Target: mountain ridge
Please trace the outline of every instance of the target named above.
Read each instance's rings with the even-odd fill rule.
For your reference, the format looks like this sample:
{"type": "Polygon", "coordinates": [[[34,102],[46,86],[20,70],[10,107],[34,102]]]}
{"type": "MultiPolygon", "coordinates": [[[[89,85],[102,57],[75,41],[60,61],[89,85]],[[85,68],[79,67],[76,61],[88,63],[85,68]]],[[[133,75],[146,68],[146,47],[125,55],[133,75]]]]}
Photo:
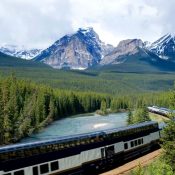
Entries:
{"type": "MultiPolygon", "coordinates": [[[[82,29],[81,28],[75,33],[70,35],[66,35],[59,40],[56,42],[58,42],[65,39],[65,36],[69,38],[67,42],[68,45],[71,40],[72,42],[72,38],[78,35],[78,39],[83,39],[81,41],[84,47],[83,51],[84,51],[85,54],[83,59],[81,63],[79,65],[78,63],[74,64],[74,62],[70,63],[71,61],[65,56],[67,55],[64,50],[64,48],[63,48],[62,52],[64,63],[58,62],[56,63],[59,64],[55,67],[51,64],[54,63],[50,59],[49,64],[46,60],[45,63],[50,65],[55,68],[59,68],[59,69],[67,67],[71,69],[86,69],[92,67],[94,68],[99,65],[102,66],[116,64],[123,64],[123,63],[128,61],[129,57],[132,56],[136,55],[137,58],[139,54],[140,60],[141,61],[144,59],[151,64],[156,66],[158,65],[162,65],[162,60],[164,60],[168,61],[168,63],[164,62],[166,66],[170,66],[169,62],[171,62],[175,61],[175,49],[170,59],[165,59],[167,52],[168,51],[164,52],[164,56],[162,56],[162,53],[158,52],[159,47],[162,47],[158,44],[156,50],[155,48],[155,44],[159,42],[158,41],[162,40],[163,37],[152,43],[148,42],[145,42],[140,39],[128,39],[120,41],[117,47],[110,46],[108,49],[106,49],[108,45],[106,45],[100,40],[98,34],[92,29],[94,28],[82,29]],[[92,42],[89,46],[88,43],[90,39],[91,43],[92,41],[96,43],[94,48],[88,47],[93,45],[92,42]],[[82,62],[86,62],[85,63],[82,67],[82,62]],[[82,35],[86,35],[83,38],[82,35]],[[88,60],[92,60],[89,63],[88,60]]],[[[163,42],[162,43],[163,46],[167,44],[167,48],[163,47],[167,49],[175,48],[175,41],[172,45],[172,41],[170,38],[169,40],[171,43],[167,43],[167,40],[163,42]]],[[[72,48],[72,52],[79,53],[81,49],[77,51],[77,49],[73,47],[69,47],[69,52],[72,48]]],[[[35,60],[36,61],[42,61],[37,56],[35,60]]],[[[60,57],[54,57],[54,61],[60,59],[60,57]]],[[[79,58],[74,57],[74,55],[71,56],[74,58],[74,61],[79,58]]],[[[74,45],[79,45],[80,43],[77,44],[75,41],[74,45]]],[[[62,46],[68,47],[62,43],[62,46]]],[[[51,47],[55,47],[54,43],[51,47]]],[[[42,60],[44,60],[45,59],[43,55],[42,60]]],[[[48,51],[48,49],[46,53],[50,52],[48,51]]],[[[173,38],[172,36],[171,34],[171,38],[173,38]]],[[[82,56],[81,54],[80,57],[82,56]]]]}
{"type": "MultiPolygon", "coordinates": [[[[0,51],[4,53],[12,56],[24,58],[28,53],[30,58],[32,57],[32,61],[44,63],[54,68],[59,69],[77,69],[82,70],[91,68],[95,68],[97,66],[103,66],[117,64],[123,64],[126,62],[130,62],[129,59],[134,56],[138,58],[135,62],[144,60],[148,63],[155,66],[160,66],[163,62],[166,66],[170,66],[171,62],[174,67],[175,59],[175,36],[171,34],[167,34],[155,41],[151,43],[147,41],[146,42],[136,38],[132,39],[128,39],[120,41],[118,45],[115,47],[109,44],[102,42],[97,34],[91,26],[87,28],[79,28],[77,32],[63,36],[49,47],[43,50],[33,50],[34,53],[31,56],[27,51],[21,52],[16,51],[13,53],[6,50],[4,51],[1,46],[0,51]]],[[[13,50],[18,50],[17,48],[13,50]]],[[[134,64],[134,62],[131,63],[134,64]]]]}
{"type": "Polygon", "coordinates": [[[10,56],[18,57],[24,59],[29,60],[37,56],[42,50],[43,49],[29,48],[31,49],[27,48],[23,47],[25,46],[10,45],[4,44],[0,46],[0,52],[1,52],[10,56]]]}

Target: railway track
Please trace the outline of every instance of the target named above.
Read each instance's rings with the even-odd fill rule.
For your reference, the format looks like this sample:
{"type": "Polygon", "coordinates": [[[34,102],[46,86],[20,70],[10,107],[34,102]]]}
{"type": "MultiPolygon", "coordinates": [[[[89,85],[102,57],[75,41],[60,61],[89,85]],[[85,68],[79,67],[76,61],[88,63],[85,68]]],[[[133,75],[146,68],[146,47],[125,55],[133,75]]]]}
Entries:
{"type": "Polygon", "coordinates": [[[159,150],[156,150],[143,156],[129,162],[124,164],[124,165],[118,167],[114,169],[104,173],[100,174],[101,175],[129,175],[130,171],[137,167],[139,163],[143,166],[145,166],[152,162],[152,161],[160,155],[161,151],[161,149],[157,149],[159,150]]]}

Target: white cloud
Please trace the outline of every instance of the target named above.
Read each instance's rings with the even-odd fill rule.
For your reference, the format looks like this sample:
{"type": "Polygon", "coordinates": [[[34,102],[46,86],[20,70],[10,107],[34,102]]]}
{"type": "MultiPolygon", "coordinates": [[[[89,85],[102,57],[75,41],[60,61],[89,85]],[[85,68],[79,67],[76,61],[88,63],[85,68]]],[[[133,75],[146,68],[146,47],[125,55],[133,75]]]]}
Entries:
{"type": "Polygon", "coordinates": [[[91,0],[20,0],[1,0],[0,5],[0,19],[1,23],[0,32],[0,43],[25,45],[28,47],[46,47],[53,43],[56,40],[67,33],[71,33],[75,31],[80,27],[92,26],[100,36],[103,41],[116,45],[120,40],[128,38],[141,38],[145,40],[153,41],[162,35],[169,32],[174,34],[175,22],[173,19],[175,0],[170,0],[166,2],[162,0],[91,0]]]}

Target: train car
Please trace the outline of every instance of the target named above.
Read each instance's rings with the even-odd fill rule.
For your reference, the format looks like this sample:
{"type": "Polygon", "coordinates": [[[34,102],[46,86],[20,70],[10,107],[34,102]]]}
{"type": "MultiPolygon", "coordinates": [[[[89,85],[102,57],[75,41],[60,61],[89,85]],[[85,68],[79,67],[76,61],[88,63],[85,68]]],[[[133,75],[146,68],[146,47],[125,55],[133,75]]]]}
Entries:
{"type": "Polygon", "coordinates": [[[55,139],[30,143],[18,144],[0,147],[0,175],[45,175],[56,174],[65,175],[77,173],[82,174],[93,174],[96,170],[105,168],[107,166],[112,165],[116,165],[120,162],[131,158],[152,149],[157,143],[160,137],[159,128],[157,122],[151,121],[125,127],[118,128],[84,134],[62,137],[55,139]]]}
{"type": "Polygon", "coordinates": [[[166,116],[166,117],[174,113],[175,111],[165,108],[161,107],[153,106],[152,107],[148,107],[149,112],[155,113],[161,115],[166,116]]]}

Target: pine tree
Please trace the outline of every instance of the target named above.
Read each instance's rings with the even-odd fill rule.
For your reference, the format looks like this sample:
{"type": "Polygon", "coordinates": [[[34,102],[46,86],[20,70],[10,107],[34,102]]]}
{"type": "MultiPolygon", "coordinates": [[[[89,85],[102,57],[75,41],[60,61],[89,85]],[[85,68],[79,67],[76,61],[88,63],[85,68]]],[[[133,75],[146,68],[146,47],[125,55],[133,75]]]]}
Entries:
{"type": "Polygon", "coordinates": [[[175,165],[174,167],[175,163],[175,121],[169,121],[168,120],[167,125],[164,129],[163,132],[162,136],[163,134],[162,141],[162,147],[164,151],[164,158],[163,156],[164,160],[168,163],[167,164],[171,166],[175,174],[175,165]]]}
{"type": "Polygon", "coordinates": [[[129,109],[128,113],[128,117],[127,121],[128,125],[133,124],[133,114],[131,110],[129,109]]]}
{"type": "Polygon", "coordinates": [[[11,133],[12,127],[11,122],[8,115],[5,115],[4,117],[3,124],[4,136],[3,140],[5,144],[9,144],[12,140],[12,136],[11,133]]]}
{"type": "Polygon", "coordinates": [[[139,123],[147,121],[148,121],[152,120],[150,119],[148,110],[145,106],[141,108],[138,108],[134,111],[132,119],[133,121],[130,123],[139,123]]]}
{"type": "Polygon", "coordinates": [[[1,125],[0,130],[0,145],[3,144],[4,128],[3,130],[3,117],[4,119],[3,112],[3,107],[2,96],[2,92],[1,88],[2,86],[0,82],[0,127],[1,125]]]}
{"type": "Polygon", "coordinates": [[[100,109],[104,115],[105,114],[107,113],[107,108],[106,101],[104,100],[102,100],[100,109]]]}

